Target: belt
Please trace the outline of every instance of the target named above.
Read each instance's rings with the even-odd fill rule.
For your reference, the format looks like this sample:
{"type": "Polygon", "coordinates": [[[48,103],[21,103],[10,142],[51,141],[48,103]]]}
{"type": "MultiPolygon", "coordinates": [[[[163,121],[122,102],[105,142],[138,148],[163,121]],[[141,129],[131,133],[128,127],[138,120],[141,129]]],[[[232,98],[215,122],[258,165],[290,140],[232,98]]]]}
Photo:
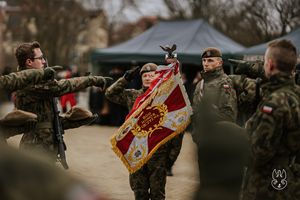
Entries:
{"type": "Polygon", "coordinates": [[[50,122],[39,122],[38,124],[37,122],[36,129],[52,129],[53,128],[53,124],[50,122]]]}

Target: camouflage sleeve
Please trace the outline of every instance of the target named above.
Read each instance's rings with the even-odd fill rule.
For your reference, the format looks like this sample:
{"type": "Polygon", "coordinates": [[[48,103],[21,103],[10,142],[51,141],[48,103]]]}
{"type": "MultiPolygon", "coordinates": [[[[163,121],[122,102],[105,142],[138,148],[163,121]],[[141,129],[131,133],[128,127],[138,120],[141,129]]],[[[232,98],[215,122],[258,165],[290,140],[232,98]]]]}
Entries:
{"type": "Polygon", "coordinates": [[[228,75],[228,76],[232,81],[233,87],[236,91],[237,92],[242,91],[242,88],[243,82],[246,76],[244,75],[228,75]]]}
{"type": "Polygon", "coordinates": [[[260,78],[264,79],[266,78],[264,74],[264,70],[263,65],[265,64],[261,61],[256,61],[250,65],[250,69],[249,72],[250,76],[248,77],[255,78],[260,78]]]}
{"type": "Polygon", "coordinates": [[[246,124],[246,128],[250,138],[251,150],[251,156],[256,166],[261,166],[270,160],[274,156],[282,138],[284,121],[287,116],[286,109],[287,105],[281,99],[285,99],[285,95],[276,93],[270,96],[268,99],[261,103],[255,114],[250,118],[246,124]]]}
{"type": "Polygon", "coordinates": [[[45,97],[57,96],[55,97],[61,96],[68,93],[77,92],[90,86],[92,86],[96,84],[98,80],[98,78],[94,76],[86,76],[84,77],[80,77],[68,79],[63,79],[58,81],[54,80],[55,81],[50,81],[44,84],[35,85],[29,89],[36,94],[38,94],[42,95],[45,97]]]}
{"type": "Polygon", "coordinates": [[[199,104],[201,100],[201,96],[200,91],[201,93],[201,86],[202,88],[201,83],[201,81],[200,81],[196,84],[195,89],[193,94],[193,98],[192,102],[193,108],[196,108],[199,104]]]}
{"type": "Polygon", "coordinates": [[[219,112],[218,112],[220,120],[222,120],[234,122],[236,121],[237,113],[237,100],[236,93],[233,87],[231,82],[227,81],[223,81],[219,86],[219,101],[217,107],[218,105],[219,112]]]}
{"type": "Polygon", "coordinates": [[[0,76],[0,88],[3,88],[11,91],[21,89],[27,86],[28,84],[32,84],[40,82],[43,78],[44,76],[44,72],[43,70],[33,69],[29,69],[27,70],[21,71],[16,73],[12,73],[8,75],[0,76]]]}
{"type": "Polygon", "coordinates": [[[127,96],[128,98],[130,91],[125,89],[128,84],[128,82],[125,78],[121,77],[113,84],[108,88],[107,89],[105,93],[106,98],[115,103],[122,105],[127,106],[127,96]]]}
{"type": "Polygon", "coordinates": [[[251,105],[255,104],[256,100],[256,80],[254,79],[248,78],[244,75],[229,75],[229,76],[232,81],[234,89],[235,89],[238,103],[239,108],[240,107],[242,107],[246,105],[251,105]]]}

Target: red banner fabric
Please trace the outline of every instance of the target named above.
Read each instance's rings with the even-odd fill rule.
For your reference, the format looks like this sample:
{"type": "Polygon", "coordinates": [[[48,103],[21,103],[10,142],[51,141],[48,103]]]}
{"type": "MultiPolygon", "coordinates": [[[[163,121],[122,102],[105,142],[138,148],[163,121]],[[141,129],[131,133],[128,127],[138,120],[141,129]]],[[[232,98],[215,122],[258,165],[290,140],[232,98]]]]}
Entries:
{"type": "Polygon", "coordinates": [[[159,147],[177,135],[183,132],[190,122],[190,118],[192,114],[192,109],[180,76],[179,69],[179,62],[164,66],[159,66],[157,70],[160,74],[158,78],[152,82],[148,90],[142,95],[137,98],[131,111],[128,115],[124,124],[120,127],[115,135],[111,139],[112,148],[126,166],[130,173],[133,173],[142,167],[151,157],[159,147]]]}

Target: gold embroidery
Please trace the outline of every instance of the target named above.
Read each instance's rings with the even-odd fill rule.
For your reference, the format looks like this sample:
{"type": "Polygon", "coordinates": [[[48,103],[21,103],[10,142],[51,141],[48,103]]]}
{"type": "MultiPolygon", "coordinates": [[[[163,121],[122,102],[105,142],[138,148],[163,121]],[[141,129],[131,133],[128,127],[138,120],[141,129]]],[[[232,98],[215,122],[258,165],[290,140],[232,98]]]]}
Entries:
{"type": "Polygon", "coordinates": [[[141,146],[140,150],[137,145],[134,145],[129,151],[128,158],[127,158],[129,162],[134,163],[136,163],[145,158],[147,153],[146,151],[146,147],[145,146],[141,146]]]}
{"type": "Polygon", "coordinates": [[[165,95],[166,91],[169,91],[167,92],[171,91],[174,86],[174,80],[171,78],[169,79],[160,86],[159,91],[157,96],[165,95]]]}
{"type": "Polygon", "coordinates": [[[161,126],[165,123],[168,111],[167,106],[164,104],[160,104],[162,105],[153,106],[146,108],[144,112],[141,113],[138,122],[133,126],[132,131],[133,135],[140,137],[150,136],[151,138],[152,133],[157,130],[162,129],[161,126]]]}

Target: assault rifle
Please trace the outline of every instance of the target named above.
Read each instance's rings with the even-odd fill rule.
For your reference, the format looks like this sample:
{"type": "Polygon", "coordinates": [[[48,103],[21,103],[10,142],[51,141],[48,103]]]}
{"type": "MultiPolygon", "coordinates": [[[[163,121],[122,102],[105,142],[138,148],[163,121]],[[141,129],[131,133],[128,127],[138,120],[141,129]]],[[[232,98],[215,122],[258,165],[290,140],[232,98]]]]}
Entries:
{"type": "MultiPolygon", "coordinates": [[[[63,129],[59,116],[60,111],[58,110],[57,103],[57,98],[55,97],[54,96],[51,100],[52,107],[54,115],[53,123],[54,137],[54,143],[57,144],[58,148],[57,157],[58,161],[61,163],[65,170],[69,168],[66,160],[66,156],[65,152],[67,148],[63,139],[64,130],[63,129]]],[[[46,59],[46,62],[45,67],[48,67],[48,63],[46,59]]]]}

